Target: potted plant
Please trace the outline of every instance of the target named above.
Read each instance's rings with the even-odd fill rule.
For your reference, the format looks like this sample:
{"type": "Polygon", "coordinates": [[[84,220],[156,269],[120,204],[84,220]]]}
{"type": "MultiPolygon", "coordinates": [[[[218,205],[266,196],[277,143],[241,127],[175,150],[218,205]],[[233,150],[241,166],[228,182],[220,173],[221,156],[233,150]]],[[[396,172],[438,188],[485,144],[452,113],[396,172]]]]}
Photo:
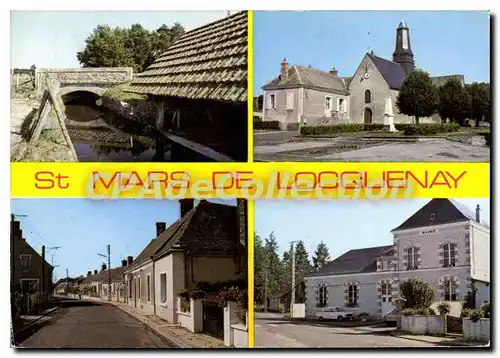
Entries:
{"type": "Polygon", "coordinates": [[[178,295],[178,296],[180,299],[180,306],[181,312],[190,312],[190,294],[188,290],[184,289],[185,290],[180,291],[178,295]]]}

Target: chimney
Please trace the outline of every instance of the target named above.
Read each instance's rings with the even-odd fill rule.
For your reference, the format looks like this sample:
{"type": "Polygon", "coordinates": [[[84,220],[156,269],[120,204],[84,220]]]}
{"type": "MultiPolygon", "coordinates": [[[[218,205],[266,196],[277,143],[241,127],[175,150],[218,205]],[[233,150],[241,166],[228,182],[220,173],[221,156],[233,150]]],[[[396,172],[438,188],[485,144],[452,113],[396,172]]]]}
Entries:
{"type": "Polygon", "coordinates": [[[87,272],[87,277],[91,276],[92,272],[90,271],[87,272]]]}
{"type": "Polygon", "coordinates": [[[194,208],[194,199],[181,199],[180,201],[179,199],[180,209],[180,218],[183,218],[190,210],[194,208]]]}
{"type": "Polygon", "coordinates": [[[126,267],[127,265],[127,260],[123,259],[125,260],[122,260],[122,267],[126,267]]]}
{"type": "Polygon", "coordinates": [[[288,64],[285,57],[281,63],[280,78],[282,83],[283,82],[288,80],[288,68],[289,70],[288,64]]]}
{"type": "Polygon", "coordinates": [[[334,68],[331,68],[329,71],[330,74],[336,77],[338,75],[338,71],[334,68]]]}
{"type": "Polygon", "coordinates": [[[479,205],[478,204],[475,210],[475,215],[476,213],[475,218],[476,222],[480,223],[481,220],[480,213],[481,210],[479,205]]]}
{"type": "Polygon", "coordinates": [[[156,235],[157,237],[161,235],[160,234],[166,230],[166,222],[157,222],[156,225],[156,235]]]}
{"type": "Polygon", "coordinates": [[[133,262],[133,256],[128,256],[127,259],[127,266],[130,266],[133,262]]]}
{"type": "Polygon", "coordinates": [[[101,271],[105,271],[107,267],[106,264],[103,263],[101,267],[101,271]]]}
{"type": "Polygon", "coordinates": [[[94,275],[97,275],[98,271],[99,270],[94,270],[94,275]]]}

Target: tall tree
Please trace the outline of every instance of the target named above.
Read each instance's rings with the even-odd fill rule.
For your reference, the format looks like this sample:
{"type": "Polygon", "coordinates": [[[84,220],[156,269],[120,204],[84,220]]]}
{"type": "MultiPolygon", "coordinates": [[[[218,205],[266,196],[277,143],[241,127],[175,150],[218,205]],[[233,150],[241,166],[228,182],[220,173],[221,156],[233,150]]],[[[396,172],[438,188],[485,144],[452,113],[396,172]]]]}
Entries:
{"type": "Polygon", "coordinates": [[[469,94],[460,81],[456,79],[451,79],[439,88],[439,105],[438,112],[442,120],[450,119],[450,120],[463,126],[467,117],[469,116],[471,107],[471,99],[469,94]]]}
{"type": "Polygon", "coordinates": [[[489,122],[491,117],[491,98],[490,83],[473,83],[471,84],[466,84],[466,88],[471,98],[471,110],[470,117],[475,120],[476,127],[479,126],[479,122],[484,119],[489,122]]]}
{"type": "Polygon", "coordinates": [[[265,277],[264,272],[265,267],[264,266],[265,251],[262,238],[256,233],[254,235],[254,301],[259,304],[264,304],[264,281],[265,277]]]}
{"type": "Polygon", "coordinates": [[[328,248],[322,240],[318,245],[314,254],[312,258],[314,271],[317,271],[327,263],[330,261],[330,257],[328,248]]]}
{"type": "Polygon", "coordinates": [[[278,245],[273,232],[265,239],[264,248],[264,258],[263,262],[265,279],[265,284],[267,281],[267,292],[268,298],[276,294],[281,290],[282,280],[282,264],[278,254],[278,245]]]}
{"type": "Polygon", "coordinates": [[[295,259],[296,269],[295,267],[296,275],[296,285],[303,280],[305,276],[307,276],[311,271],[311,266],[308,253],[302,240],[298,240],[295,246],[295,259]]]}
{"type": "Polygon", "coordinates": [[[397,98],[396,104],[400,112],[401,113],[410,116],[415,116],[415,123],[419,125],[419,118],[424,117],[429,117],[436,113],[439,103],[439,99],[438,92],[431,80],[428,73],[420,70],[413,70],[406,78],[397,98]]]}

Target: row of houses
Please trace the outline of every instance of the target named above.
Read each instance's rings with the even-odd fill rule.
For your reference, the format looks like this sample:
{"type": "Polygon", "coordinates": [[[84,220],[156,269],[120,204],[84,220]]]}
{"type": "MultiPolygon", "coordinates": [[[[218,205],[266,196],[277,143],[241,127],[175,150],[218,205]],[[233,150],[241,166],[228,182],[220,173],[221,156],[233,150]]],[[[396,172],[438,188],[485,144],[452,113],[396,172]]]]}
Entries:
{"type": "MultiPolygon", "coordinates": [[[[203,287],[221,287],[240,284],[246,289],[247,275],[247,253],[246,200],[238,200],[236,206],[216,203],[203,200],[198,202],[193,199],[180,199],[179,204],[179,218],[169,226],[166,222],[156,222],[156,237],[148,243],[135,259],[131,256],[123,260],[121,267],[108,269],[104,263],[99,271],[87,272],[87,276],[78,280],[78,290],[69,290],[72,294],[84,297],[121,302],[143,311],[145,314],[156,315],[171,324],[181,323],[179,317],[181,311],[178,302],[180,292],[194,292],[203,287]]],[[[210,320],[199,330],[222,338],[223,315],[221,307],[220,312],[208,315],[210,320]]],[[[217,292],[211,292],[203,302],[204,318],[216,308],[214,301],[217,292]]]]}

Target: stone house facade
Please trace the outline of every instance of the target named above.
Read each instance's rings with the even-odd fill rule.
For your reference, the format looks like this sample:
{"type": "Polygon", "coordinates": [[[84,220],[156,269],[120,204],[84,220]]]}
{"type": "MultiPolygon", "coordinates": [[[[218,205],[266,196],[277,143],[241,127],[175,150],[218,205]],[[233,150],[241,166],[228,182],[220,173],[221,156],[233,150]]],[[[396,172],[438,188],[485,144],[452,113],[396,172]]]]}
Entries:
{"type": "Polygon", "coordinates": [[[478,206],[475,214],[462,204],[450,199],[433,199],[403,223],[392,231],[393,241],[391,245],[351,250],[324,266],[316,273],[306,277],[306,314],[313,315],[323,307],[339,306],[376,316],[386,314],[396,308],[398,300],[402,298],[399,289],[401,283],[412,277],[419,277],[433,286],[435,290],[435,300],[454,303],[463,300],[466,294],[474,288],[478,289],[476,296],[476,306],[485,301],[489,301],[489,258],[489,227],[480,218],[478,206]]]}
{"type": "MultiPolygon", "coordinates": [[[[335,68],[327,72],[307,67],[295,65],[291,66],[287,63],[286,59],[282,61],[279,76],[263,86],[263,121],[278,120],[283,130],[296,130],[302,125],[325,125],[345,123],[375,123],[384,124],[384,117],[386,109],[386,101],[391,98],[394,116],[394,123],[414,123],[414,118],[401,114],[396,105],[397,97],[406,77],[415,67],[409,36],[409,30],[403,20],[397,30],[396,45],[392,61],[378,56],[373,52],[366,53],[357,69],[352,77],[341,77],[335,68]]],[[[444,84],[448,79],[457,79],[465,84],[463,75],[431,77],[435,85],[439,86],[444,84]]],[[[437,115],[427,118],[420,118],[420,122],[440,123],[442,119],[437,115]]]]}
{"type": "Polygon", "coordinates": [[[193,199],[183,199],[179,201],[180,212],[179,219],[167,228],[166,223],[157,223],[157,237],[151,241],[139,255],[131,266],[125,269],[126,303],[148,313],[156,315],[171,323],[178,323],[177,306],[177,296],[184,289],[191,291],[195,289],[197,284],[203,282],[212,284],[246,278],[246,237],[242,238],[239,231],[238,208],[234,206],[218,204],[202,200],[196,206],[193,199]]]}

